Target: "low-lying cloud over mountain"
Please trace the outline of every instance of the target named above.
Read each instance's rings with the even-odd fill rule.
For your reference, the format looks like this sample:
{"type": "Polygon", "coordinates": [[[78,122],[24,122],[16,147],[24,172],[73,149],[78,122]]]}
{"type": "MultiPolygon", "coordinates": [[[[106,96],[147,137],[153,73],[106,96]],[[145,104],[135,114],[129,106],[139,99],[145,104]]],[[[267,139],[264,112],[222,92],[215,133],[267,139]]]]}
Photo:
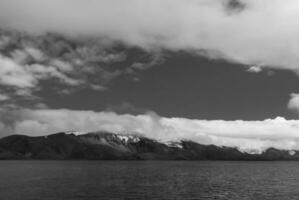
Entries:
{"type": "Polygon", "coordinates": [[[234,121],[216,120],[201,120],[181,118],[169,118],[159,116],[153,112],[149,112],[145,114],[138,115],[122,114],[122,115],[111,112],[103,112],[85,111],[61,109],[54,110],[46,109],[19,109],[12,111],[1,111],[1,119],[7,123],[1,123],[1,133],[11,134],[9,133],[25,134],[33,136],[37,136],[49,134],[55,132],[70,130],[82,132],[103,131],[132,134],[137,133],[147,137],[163,141],[170,141],[182,139],[194,141],[203,144],[213,144],[223,146],[237,147],[243,151],[261,151],[271,147],[290,150],[295,149],[299,150],[299,120],[287,120],[282,117],[278,117],[274,119],[268,119],[261,121],[248,121],[238,120],[234,121]]]}

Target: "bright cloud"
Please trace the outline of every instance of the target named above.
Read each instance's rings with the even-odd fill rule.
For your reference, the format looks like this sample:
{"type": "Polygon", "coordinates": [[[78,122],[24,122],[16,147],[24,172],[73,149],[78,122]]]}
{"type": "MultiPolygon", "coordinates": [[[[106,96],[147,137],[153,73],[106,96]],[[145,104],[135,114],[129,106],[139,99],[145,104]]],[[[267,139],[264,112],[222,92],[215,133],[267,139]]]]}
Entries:
{"type": "Polygon", "coordinates": [[[289,109],[295,112],[299,113],[299,94],[295,93],[293,93],[290,95],[291,97],[289,101],[287,106],[288,108],[289,109]]]}
{"type": "Polygon", "coordinates": [[[60,33],[71,36],[90,36],[118,41],[146,48],[164,48],[174,50],[192,50],[202,52],[202,50],[209,51],[208,56],[215,57],[221,57],[245,64],[292,70],[298,73],[299,69],[297,64],[299,60],[299,29],[296,22],[299,17],[299,4],[297,0],[253,0],[249,1],[241,0],[162,0],[132,0],[128,1],[118,0],[91,0],[87,2],[80,0],[28,0],[24,1],[12,0],[0,0],[0,27],[26,31],[36,34],[48,32],[60,33]]]}
{"type": "Polygon", "coordinates": [[[19,110],[11,111],[4,116],[13,116],[14,121],[9,124],[1,128],[2,135],[12,133],[34,135],[42,135],[69,130],[84,132],[102,130],[114,132],[131,133],[139,133],[148,137],[164,141],[183,139],[195,141],[204,144],[212,144],[237,147],[243,151],[252,150],[262,151],[267,148],[272,147],[283,149],[299,149],[299,120],[287,120],[281,117],[259,121],[248,121],[238,120],[234,121],[214,120],[201,120],[182,118],[171,118],[161,117],[156,114],[151,112],[141,115],[133,115],[125,114],[121,115],[111,112],[78,111],[74,110],[60,109],[56,110],[50,109],[39,109],[35,110],[29,109],[23,109],[19,110]]]}
{"type": "Polygon", "coordinates": [[[7,87],[25,88],[31,90],[39,88],[42,89],[41,80],[50,80],[54,82],[62,88],[63,93],[67,93],[84,88],[88,88],[100,91],[106,90],[107,86],[111,80],[115,79],[123,75],[134,77],[138,72],[159,64],[162,60],[162,56],[156,52],[154,54],[144,51],[140,51],[128,58],[130,54],[128,48],[116,48],[112,45],[103,44],[103,41],[89,38],[85,40],[67,38],[61,35],[51,33],[38,36],[34,36],[29,34],[13,31],[2,31],[0,28],[0,85],[7,87]]]}
{"type": "Polygon", "coordinates": [[[0,72],[0,83],[4,85],[19,87],[19,88],[34,87],[36,80],[31,74],[26,71],[25,67],[19,65],[10,59],[4,57],[0,55],[0,67],[1,65],[0,72]]]}
{"type": "MultiPolygon", "coordinates": [[[[79,85],[80,81],[67,76],[66,74],[62,73],[54,66],[48,66],[40,64],[21,64],[15,61],[8,57],[5,57],[0,54],[0,84],[6,87],[12,88],[14,90],[14,94],[30,94],[34,90],[39,90],[39,81],[43,80],[52,79],[54,78],[67,85],[74,86],[79,85]]],[[[5,100],[9,99],[8,96],[10,94],[2,94],[2,101],[6,95],[5,100]]]]}
{"type": "Polygon", "coordinates": [[[247,71],[247,72],[254,73],[258,73],[262,71],[262,68],[258,66],[252,66],[248,68],[247,71]]]}
{"type": "Polygon", "coordinates": [[[0,94],[0,102],[3,101],[9,100],[10,98],[10,97],[4,94],[0,94]]]}

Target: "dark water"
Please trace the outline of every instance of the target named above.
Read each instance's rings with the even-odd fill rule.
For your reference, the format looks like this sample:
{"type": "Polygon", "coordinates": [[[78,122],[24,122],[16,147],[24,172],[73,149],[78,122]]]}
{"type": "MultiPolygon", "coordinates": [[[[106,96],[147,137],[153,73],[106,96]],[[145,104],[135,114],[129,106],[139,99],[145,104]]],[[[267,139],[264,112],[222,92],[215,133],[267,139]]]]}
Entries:
{"type": "Polygon", "coordinates": [[[101,199],[218,199],[241,200],[245,199],[262,200],[282,200],[289,199],[291,200],[299,198],[299,162],[196,162],[174,161],[149,161],[145,162],[125,161],[0,161],[0,200],[53,200],[68,199],[77,200],[86,199],[90,200],[101,199]]]}

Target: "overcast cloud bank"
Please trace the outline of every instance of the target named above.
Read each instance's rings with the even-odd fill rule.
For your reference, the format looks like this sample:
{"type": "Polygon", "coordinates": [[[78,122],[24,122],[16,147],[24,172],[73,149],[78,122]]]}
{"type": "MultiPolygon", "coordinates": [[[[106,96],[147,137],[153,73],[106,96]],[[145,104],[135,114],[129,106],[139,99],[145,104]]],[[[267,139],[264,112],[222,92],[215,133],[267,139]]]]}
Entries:
{"type": "Polygon", "coordinates": [[[200,53],[204,50],[206,55],[213,58],[223,58],[244,64],[270,68],[287,69],[299,73],[299,68],[297,64],[299,60],[299,28],[296,23],[299,16],[299,4],[297,0],[252,0],[248,1],[242,0],[190,0],[186,1],[180,0],[132,0],[128,1],[118,0],[91,0],[87,2],[80,0],[28,0],[24,1],[12,0],[1,0],[0,5],[0,27],[9,28],[25,31],[35,34],[42,34],[46,32],[53,32],[75,37],[95,37],[107,40],[118,41],[145,48],[164,48],[172,50],[190,50],[200,53]]]}

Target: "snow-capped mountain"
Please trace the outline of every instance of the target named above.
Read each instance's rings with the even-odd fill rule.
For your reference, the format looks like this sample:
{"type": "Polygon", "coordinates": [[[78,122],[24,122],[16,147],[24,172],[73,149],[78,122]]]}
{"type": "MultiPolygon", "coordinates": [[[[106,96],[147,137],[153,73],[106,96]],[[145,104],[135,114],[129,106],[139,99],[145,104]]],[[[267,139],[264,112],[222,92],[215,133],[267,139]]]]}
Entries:
{"type": "Polygon", "coordinates": [[[23,135],[13,135],[0,139],[0,159],[82,159],[105,160],[299,160],[299,151],[281,150],[270,148],[263,152],[256,153],[254,152],[242,152],[235,148],[227,147],[220,147],[213,145],[204,145],[189,141],[177,141],[161,142],[135,134],[120,134],[105,132],[81,133],[71,132],[65,133],[58,133],[46,136],[35,137],[31,137],[23,135]]]}

